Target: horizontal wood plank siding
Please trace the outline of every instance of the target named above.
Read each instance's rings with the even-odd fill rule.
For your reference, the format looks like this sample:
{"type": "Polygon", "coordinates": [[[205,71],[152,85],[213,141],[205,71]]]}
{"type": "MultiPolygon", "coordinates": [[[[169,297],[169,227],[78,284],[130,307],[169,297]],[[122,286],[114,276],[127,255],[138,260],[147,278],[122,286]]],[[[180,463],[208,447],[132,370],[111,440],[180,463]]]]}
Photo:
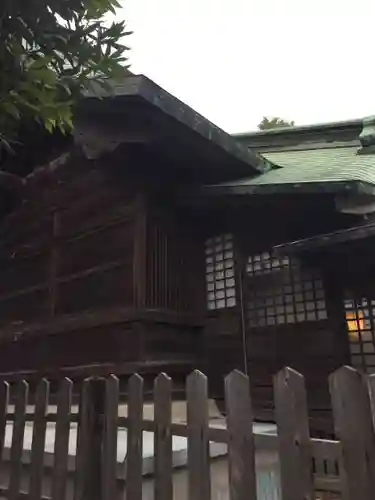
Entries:
{"type": "Polygon", "coordinates": [[[86,165],[74,165],[67,169],[63,169],[43,180],[30,184],[30,200],[7,218],[0,229],[2,237],[0,248],[0,324],[19,323],[41,320],[67,313],[76,313],[92,309],[119,306],[131,306],[133,299],[133,248],[135,207],[133,202],[134,194],[125,181],[118,183],[113,173],[102,168],[93,168],[86,165]],[[54,231],[53,219],[58,219],[58,232],[54,231]]]}

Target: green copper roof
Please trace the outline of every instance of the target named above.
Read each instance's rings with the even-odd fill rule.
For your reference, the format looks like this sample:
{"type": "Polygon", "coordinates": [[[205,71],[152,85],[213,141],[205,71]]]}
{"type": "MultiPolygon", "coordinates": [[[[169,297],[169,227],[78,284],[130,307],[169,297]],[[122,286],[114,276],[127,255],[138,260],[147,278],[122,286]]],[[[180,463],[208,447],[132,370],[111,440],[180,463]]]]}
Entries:
{"type": "Polygon", "coordinates": [[[375,183],[375,155],[357,155],[358,147],[343,147],[341,148],[275,152],[262,154],[268,159],[285,168],[276,170],[253,180],[253,185],[258,185],[266,183],[291,183],[322,181],[328,182],[333,181],[358,180],[365,182],[375,183]]]}
{"type": "Polygon", "coordinates": [[[328,192],[332,192],[351,189],[355,186],[361,191],[371,193],[375,192],[375,154],[358,154],[359,145],[350,147],[340,147],[286,151],[262,152],[263,156],[275,164],[284,167],[253,178],[247,178],[239,181],[226,183],[215,187],[228,189],[239,194],[245,194],[269,192],[292,191],[296,190],[305,191],[324,190],[328,192]]]}

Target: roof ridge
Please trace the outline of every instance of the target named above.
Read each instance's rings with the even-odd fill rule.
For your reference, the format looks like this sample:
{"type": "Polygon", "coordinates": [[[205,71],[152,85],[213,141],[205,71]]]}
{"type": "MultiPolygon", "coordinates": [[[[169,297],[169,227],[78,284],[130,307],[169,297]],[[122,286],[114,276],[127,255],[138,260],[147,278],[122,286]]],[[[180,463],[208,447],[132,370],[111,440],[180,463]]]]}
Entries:
{"type": "Polygon", "coordinates": [[[272,153],[292,153],[296,152],[312,151],[316,151],[320,150],[323,151],[335,149],[335,150],[350,149],[358,149],[359,145],[359,141],[346,142],[348,143],[343,142],[338,144],[333,142],[321,143],[302,143],[293,145],[288,147],[287,145],[279,147],[280,146],[269,146],[250,148],[255,150],[261,155],[272,153]]]}
{"type": "Polygon", "coordinates": [[[360,126],[363,122],[364,118],[358,118],[354,119],[330,122],[326,122],[303,125],[280,127],[270,129],[262,130],[258,130],[242,132],[231,134],[237,138],[243,138],[251,136],[256,136],[256,137],[272,135],[281,135],[287,133],[296,133],[310,131],[314,132],[315,131],[321,130],[346,128],[360,126]]]}

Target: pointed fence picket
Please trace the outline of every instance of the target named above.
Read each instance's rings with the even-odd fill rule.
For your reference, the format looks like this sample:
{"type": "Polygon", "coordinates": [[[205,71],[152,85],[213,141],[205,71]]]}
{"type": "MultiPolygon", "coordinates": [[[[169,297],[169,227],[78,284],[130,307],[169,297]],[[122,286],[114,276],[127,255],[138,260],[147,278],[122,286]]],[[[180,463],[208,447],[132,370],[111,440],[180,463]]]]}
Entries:
{"type": "Polygon", "coordinates": [[[353,368],[344,367],[331,375],[329,382],[332,400],[332,405],[336,435],[340,441],[342,473],[341,475],[343,500],[355,499],[360,500],[369,500],[373,497],[375,489],[375,442],[370,403],[369,392],[363,376],[353,368]]]}
{"type": "Polygon", "coordinates": [[[111,500],[123,499],[141,500],[144,492],[143,450],[143,431],[154,432],[154,500],[170,500],[174,498],[174,473],[172,456],[172,436],[184,436],[187,440],[187,499],[192,500],[211,500],[211,471],[210,442],[226,443],[227,447],[228,483],[227,500],[258,500],[256,468],[256,454],[267,441],[267,448],[279,453],[281,495],[284,500],[311,500],[324,497],[325,492],[330,492],[345,500],[369,500],[375,489],[375,376],[366,377],[350,367],[343,367],[332,375],[329,380],[337,441],[311,439],[309,430],[304,376],[287,367],[274,377],[275,413],[278,436],[259,436],[253,433],[253,418],[249,377],[235,370],[225,378],[226,428],[209,427],[208,414],[208,381],[204,374],[195,370],[186,380],[187,423],[172,423],[172,380],[165,374],[160,374],[154,382],[154,420],[143,419],[143,378],[136,373],[128,380],[128,416],[119,416],[119,380],[113,375],[106,378],[89,378],[80,386],[79,414],[72,411],[73,382],[63,378],[58,387],[56,413],[49,412],[50,383],[43,379],[31,396],[27,381],[22,381],[15,387],[14,412],[10,412],[9,397],[14,388],[5,383],[0,384],[0,468],[5,464],[5,444],[8,448],[9,485],[0,485],[0,496],[11,500],[38,499],[111,500]],[[54,427],[54,459],[52,465],[51,488],[47,491],[44,484],[46,455],[45,442],[49,425],[54,427]],[[32,426],[28,489],[22,478],[25,427],[32,426]],[[118,439],[127,439],[127,453],[123,466],[123,484],[118,479],[118,439]],[[78,437],[73,469],[69,458],[73,427],[78,437]],[[73,492],[67,492],[67,479],[70,473],[75,477],[73,492]],[[117,433],[119,429],[127,429],[127,435],[117,433]]]}
{"type": "Polygon", "coordinates": [[[274,383],[276,421],[278,432],[278,442],[280,458],[281,487],[283,498],[290,500],[297,500],[304,499],[309,500],[314,498],[313,474],[312,465],[312,446],[309,431],[306,395],[304,380],[300,374],[289,368],[285,368],[275,376],[274,383]]]}
{"type": "Polygon", "coordinates": [[[42,494],[44,466],[43,465],[43,459],[45,446],[46,426],[47,426],[46,415],[48,407],[49,382],[43,378],[38,385],[35,398],[35,406],[33,424],[32,448],[31,453],[30,478],[30,484],[29,488],[30,500],[38,500],[42,494]]]}
{"type": "Polygon", "coordinates": [[[228,452],[229,484],[230,496],[231,500],[256,500],[255,446],[253,432],[253,416],[251,404],[249,379],[239,371],[235,371],[226,377],[225,382],[225,392],[227,419],[228,437],[228,452]]]}
{"type": "Polygon", "coordinates": [[[156,378],[154,388],[154,408],[155,414],[154,418],[155,422],[154,443],[155,456],[154,483],[154,496],[155,500],[173,500],[173,481],[172,458],[172,443],[171,422],[172,414],[171,410],[172,392],[172,385],[171,380],[166,374],[162,373],[156,378]]]}

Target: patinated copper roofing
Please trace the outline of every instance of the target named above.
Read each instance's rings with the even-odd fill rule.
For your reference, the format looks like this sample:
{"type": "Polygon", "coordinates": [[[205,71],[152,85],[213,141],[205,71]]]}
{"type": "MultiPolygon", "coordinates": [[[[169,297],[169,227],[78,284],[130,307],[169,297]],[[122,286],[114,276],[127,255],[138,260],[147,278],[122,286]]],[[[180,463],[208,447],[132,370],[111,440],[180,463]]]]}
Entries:
{"type": "MultiPolygon", "coordinates": [[[[348,122],[308,127],[295,127],[237,136],[242,143],[253,148],[264,157],[281,168],[269,172],[255,177],[232,181],[209,187],[206,192],[221,194],[225,192],[233,194],[261,194],[297,192],[324,192],[333,193],[345,191],[351,191],[369,194],[375,194],[375,154],[366,142],[365,147],[361,134],[361,129],[365,130],[364,124],[358,120],[348,122]]],[[[367,120],[365,124],[368,130],[369,125],[367,120]]]]}

